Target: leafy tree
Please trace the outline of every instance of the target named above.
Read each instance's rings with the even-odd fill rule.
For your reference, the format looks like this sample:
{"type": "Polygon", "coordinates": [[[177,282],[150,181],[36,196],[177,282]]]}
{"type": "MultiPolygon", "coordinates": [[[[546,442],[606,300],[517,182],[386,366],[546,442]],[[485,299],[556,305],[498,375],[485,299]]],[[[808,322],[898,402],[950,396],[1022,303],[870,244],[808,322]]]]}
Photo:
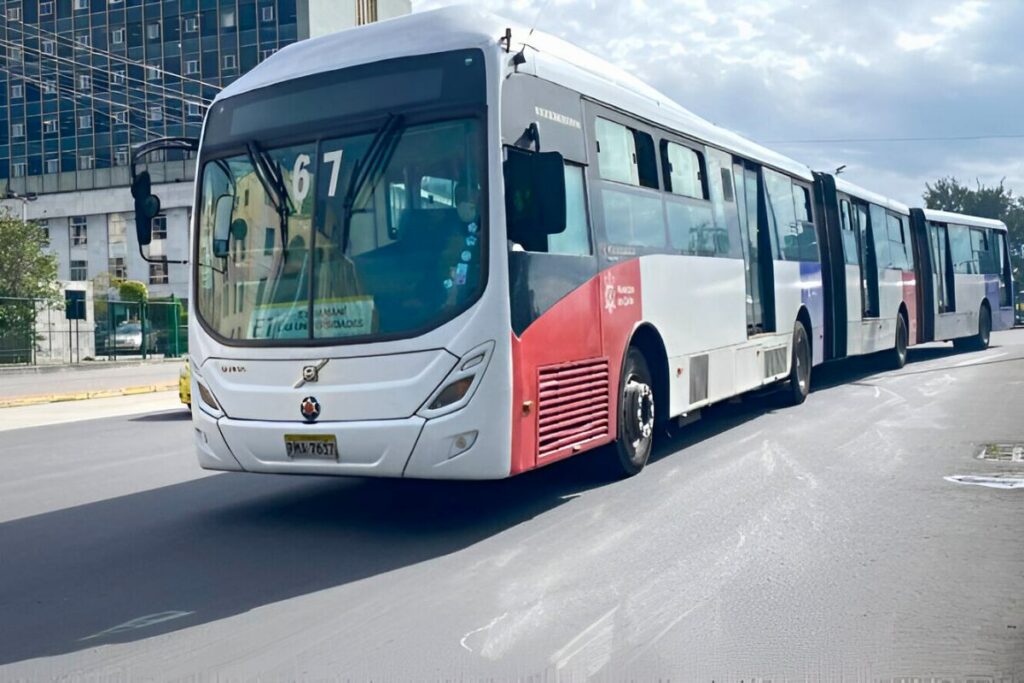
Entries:
{"type": "Polygon", "coordinates": [[[4,209],[0,214],[0,298],[0,349],[18,349],[17,353],[6,353],[0,350],[0,361],[26,362],[31,359],[31,347],[34,342],[32,330],[39,307],[47,304],[57,306],[61,303],[61,292],[57,277],[57,263],[54,256],[45,252],[47,240],[45,231],[35,223],[24,223],[4,209]]]}
{"type": "Polygon", "coordinates": [[[148,301],[148,291],[145,284],[139,281],[129,280],[119,282],[118,289],[121,301],[141,303],[148,301]]]}
{"type": "Polygon", "coordinates": [[[1024,196],[1015,196],[1014,192],[1005,186],[1005,181],[1001,180],[997,185],[987,186],[976,180],[976,187],[972,189],[952,176],[938,179],[933,185],[927,184],[923,197],[928,208],[948,211],[1001,220],[1007,225],[1009,234],[1009,243],[1018,293],[1024,289],[1024,258],[1021,254],[1021,249],[1024,245],[1024,196]]]}

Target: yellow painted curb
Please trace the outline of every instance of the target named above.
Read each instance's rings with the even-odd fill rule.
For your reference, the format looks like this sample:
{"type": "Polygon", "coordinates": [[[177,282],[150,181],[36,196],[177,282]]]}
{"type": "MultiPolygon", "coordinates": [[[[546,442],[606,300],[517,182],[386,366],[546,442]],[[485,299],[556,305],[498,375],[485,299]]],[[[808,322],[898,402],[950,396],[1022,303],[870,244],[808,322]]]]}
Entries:
{"type": "Polygon", "coordinates": [[[8,399],[0,399],[0,408],[20,407],[50,403],[84,400],[98,398],[110,398],[124,396],[129,396],[175,390],[179,387],[177,382],[170,383],[134,386],[108,390],[100,390],[89,392],[72,392],[61,394],[53,394],[21,397],[8,399]]]}

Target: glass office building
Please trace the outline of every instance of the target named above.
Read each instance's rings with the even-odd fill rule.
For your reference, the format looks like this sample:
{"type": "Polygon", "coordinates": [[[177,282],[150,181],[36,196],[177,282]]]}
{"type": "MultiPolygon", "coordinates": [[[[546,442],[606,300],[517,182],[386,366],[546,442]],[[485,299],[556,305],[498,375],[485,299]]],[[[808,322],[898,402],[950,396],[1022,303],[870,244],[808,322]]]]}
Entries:
{"type": "MultiPolygon", "coordinates": [[[[130,148],[144,141],[167,136],[198,137],[207,106],[219,90],[286,45],[302,39],[410,12],[410,0],[0,0],[0,198],[21,197],[3,204],[17,215],[24,213],[48,228],[51,251],[57,255],[60,279],[68,281],[91,280],[102,274],[147,282],[154,296],[187,296],[187,268],[176,264],[149,264],[138,255],[129,186],[130,148]]],[[[164,158],[147,157],[148,167],[155,183],[170,183],[161,190],[165,213],[156,221],[150,256],[186,259],[195,162],[178,152],[166,151],[164,158]]]]}

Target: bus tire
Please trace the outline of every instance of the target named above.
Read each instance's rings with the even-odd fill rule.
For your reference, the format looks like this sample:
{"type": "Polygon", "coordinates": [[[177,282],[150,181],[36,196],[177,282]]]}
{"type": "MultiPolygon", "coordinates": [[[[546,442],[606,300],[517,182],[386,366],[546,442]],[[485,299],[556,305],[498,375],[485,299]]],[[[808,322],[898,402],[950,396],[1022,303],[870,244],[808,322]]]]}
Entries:
{"type": "Polygon", "coordinates": [[[655,424],[655,409],[653,383],[646,358],[638,348],[629,346],[620,381],[617,428],[617,438],[610,450],[609,464],[613,474],[620,479],[638,474],[646,465],[652,450],[655,424]]]}
{"type": "Polygon", "coordinates": [[[786,401],[789,405],[799,405],[805,401],[810,391],[812,360],[811,349],[807,329],[801,321],[797,321],[794,326],[790,377],[787,382],[786,401]]]}
{"type": "Polygon", "coordinates": [[[969,347],[977,351],[983,351],[989,349],[992,327],[991,311],[988,305],[983,304],[979,313],[979,330],[976,336],[968,340],[969,347]]]}
{"type": "Polygon", "coordinates": [[[906,365],[908,351],[909,337],[906,321],[901,313],[897,317],[897,322],[894,348],[886,353],[886,364],[889,369],[901,369],[906,365]]]}

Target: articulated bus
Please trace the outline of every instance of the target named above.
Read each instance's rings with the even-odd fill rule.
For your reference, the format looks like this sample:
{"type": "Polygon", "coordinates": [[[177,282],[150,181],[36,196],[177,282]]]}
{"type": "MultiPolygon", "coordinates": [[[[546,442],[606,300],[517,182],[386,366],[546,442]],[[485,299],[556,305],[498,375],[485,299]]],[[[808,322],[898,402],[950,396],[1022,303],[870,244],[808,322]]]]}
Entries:
{"type": "Polygon", "coordinates": [[[692,419],[706,406],[777,382],[793,404],[807,397],[813,365],[856,355],[885,351],[898,367],[911,343],[974,334],[983,293],[999,326],[1012,296],[1005,279],[968,281],[969,272],[989,273],[1006,241],[995,225],[912,211],[711,125],[621,70],[565,42],[471,9],[457,8],[417,14],[290,45],[226,88],[210,106],[201,141],[163,140],[136,149],[132,164],[140,246],[160,205],[137,162],[162,145],[198,150],[193,236],[190,347],[194,423],[199,463],[208,469],[276,473],[467,479],[503,479],[596,448],[621,475],[635,474],[646,465],[657,425],[692,419]],[[940,234],[949,244],[922,256],[922,236],[940,234]],[[971,265],[962,273],[960,224],[964,226],[971,265]]]}

